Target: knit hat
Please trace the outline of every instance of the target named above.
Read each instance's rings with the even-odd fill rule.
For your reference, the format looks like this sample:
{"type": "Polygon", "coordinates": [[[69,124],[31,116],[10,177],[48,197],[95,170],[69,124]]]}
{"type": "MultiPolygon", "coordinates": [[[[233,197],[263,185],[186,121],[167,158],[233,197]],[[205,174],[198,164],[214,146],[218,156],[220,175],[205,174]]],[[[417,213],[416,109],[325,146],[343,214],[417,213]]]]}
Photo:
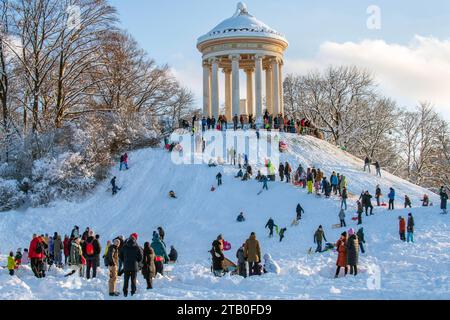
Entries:
{"type": "Polygon", "coordinates": [[[355,234],[353,227],[352,229],[351,227],[348,231],[348,235],[351,236],[355,234]]]}
{"type": "Polygon", "coordinates": [[[131,233],[131,237],[133,237],[136,241],[138,238],[138,234],[137,233],[133,233],[132,235],[131,233]]]}

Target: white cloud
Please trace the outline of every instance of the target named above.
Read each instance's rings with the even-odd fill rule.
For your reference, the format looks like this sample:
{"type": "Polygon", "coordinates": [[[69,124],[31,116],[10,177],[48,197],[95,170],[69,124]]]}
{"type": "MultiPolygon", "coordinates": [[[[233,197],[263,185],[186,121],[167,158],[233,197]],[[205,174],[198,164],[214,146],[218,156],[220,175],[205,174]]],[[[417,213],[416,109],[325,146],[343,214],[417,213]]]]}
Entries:
{"type": "Polygon", "coordinates": [[[438,110],[446,119],[450,120],[450,40],[442,40],[431,37],[416,36],[408,45],[390,44],[382,40],[365,40],[358,43],[350,42],[342,43],[326,42],[321,45],[319,51],[313,59],[295,59],[286,61],[286,72],[290,72],[303,74],[312,69],[323,69],[330,65],[354,65],[368,69],[373,73],[378,84],[383,93],[397,100],[401,105],[413,107],[420,101],[428,101],[434,104],[438,110]]]}

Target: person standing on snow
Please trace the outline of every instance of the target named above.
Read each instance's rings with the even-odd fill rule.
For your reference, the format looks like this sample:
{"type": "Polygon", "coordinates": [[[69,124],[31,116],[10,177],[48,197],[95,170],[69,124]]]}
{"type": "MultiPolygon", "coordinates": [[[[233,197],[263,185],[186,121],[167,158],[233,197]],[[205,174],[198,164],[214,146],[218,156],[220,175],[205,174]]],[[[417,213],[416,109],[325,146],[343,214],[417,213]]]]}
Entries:
{"type": "Polygon", "coordinates": [[[216,239],[212,244],[212,249],[210,252],[212,256],[212,270],[214,274],[216,277],[220,277],[224,275],[224,262],[225,258],[222,245],[220,241],[216,239]]]}
{"type": "Polygon", "coordinates": [[[264,190],[269,190],[268,187],[268,179],[266,175],[265,174],[262,178],[263,186],[263,190],[266,189],[264,190]]]}
{"type": "Polygon", "coordinates": [[[284,173],[286,178],[286,183],[290,183],[291,181],[291,175],[292,169],[288,162],[286,162],[285,165],[284,169],[284,173]]]}
{"type": "Polygon", "coordinates": [[[128,291],[130,279],[131,279],[131,294],[132,296],[136,293],[137,289],[136,285],[137,273],[139,270],[139,264],[142,260],[142,253],[140,248],[137,243],[138,235],[134,233],[127,239],[119,253],[119,257],[123,262],[124,278],[123,293],[126,298],[128,295],[128,291]]]}
{"type": "Polygon", "coordinates": [[[283,163],[280,163],[279,168],[279,175],[282,183],[284,180],[285,167],[283,163]]]}
{"type": "MultiPolygon", "coordinates": [[[[446,187],[442,186],[439,193],[441,202],[440,207],[442,211],[442,214],[447,214],[447,207],[448,195],[445,190],[445,188],[446,187]]],[[[425,199],[425,197],[423,198],[425,199]]],[[[425,204],[425,200],[424,201],[425,204]]]]}
{"type": "Polygon", "coordinates": [[[45,277],[44,262],[45,255],[44,252],[45,248],[45,244],[42,237],[38,236],[34,234],[29,247],[29,256],[31,263],[31,268],[35,276],[39,278],[45,277]]]}
{"type": "Polygon", "coordinates": [[[236,254],[236,258],[238,259],[238,271],[239,275],[245,278],[247,277],[247,269],[246,264],[247,264],[244,252],[245,244],[243,244],[238,250],[236,254]]]}
{"type": "Polygon", "coordinates": [[[91,279],[90,272],[92,268],[92,278],[96,278],[97,274],[97,268],[99,267],[98,263],[101,252],[101,247],[99,241],[95,238],[93,230],[90,230],[87,239],[83,243],[82,247],[84,256],[86,260],[86,278],[91,279]]]}
{"type": "Polygon", "coordinates": [[[369,172],[370,174],[371,172],[371,167],[370,169],[371,163],[369,162],[371,162],[368,156],[365,159],[364,168],[364,172],[365,172],[367,167],[369,172]]]}
{"type": "Polygon", "coordinates": [[[280,241],[281,243],[284,238],[284,235],[287,230],[287,228],[282,228],[279,232],[280,241]]]}
{"type": "Polygon", "coordinates": [[[389,206],[388,210],[394,210],[395,193],[395,191],[391,186],[390,191],[388,195],[389,201],[389,206]]]}
{"type": "Polygon", "coordinates": [[[315,231],[314,238],[314,243],[317,244],[317,247],[315,252],[321,253],[322,251],[322,244],[323,240],[327,241],[322,225],[321,224],[316,232],[315,231]]]}
{"type": "Polygon", "coordinates": [[[72,242],[70,251],[69,266],[70,264],[72,271],[65,277],[75,274],[78,270],[79,276],[79,277],[83,277],[83,264],[85,264],[85,258],[83,257],[83,253],[82,248],[80,244],[81,240],[80,238],[75,238],[72,242]]]}
{"type": "Polygon", "coordinates": [[[338,192],[338,188],[339,180],[336,174],[336,172],[333,172],[331,178],[330,176],[330,181],[332,189],[332,193],[333,191],[336,196],[338,192]]]}
{"type": "Polygon", "coordinates": [[[381,206],[380,199],[382,195],[380,186],[378,184],[376,188],[375,197],[377,202],[377,206],[379,207],[381,206]]]}
{"type": "Polygon", "coordinates": [[[296,216],[297,222],[302,219],[302,214],[304,214],[304,210],[300,204],[298,204],[296,210],[296,216]]]}
{"type": "Polygon", "coordinates": [[[344,206],[346,211],[348,207],[347,206],[347,202],[348,196],[347,189],[345,186],[342,190],[341,197],[341,210],[342,208],[343,210],[344,206]]]}
{"type": "Polygon", "coordinates": [[[313,174],[310,168],[308,168],[307,171],[307,184],[308,194],[312,194],[313,192],[313,178],[314,180],[313,174]]]}
{"type": "Polygon", "coordinates": [[[65,264],[66,265],[68,264],[68,260],[70,255],[70,240],[68,236],[66,234],[63,243],[64,250],[65,264]]]}
{"type": "Polygon", "coordinates": [[[116,284],[118,275],[119,253],[120,240],[117,237],[113,242],[113,244],[108,247],[107,256],[109,258],[105,259],[108,261],[109,277],[108,288],[109,286],[109,295],[113,297],[115,297],[120,295],[116,290],[116,284]]]}
{"type": "Polygon", "coordinates": [[[174,246],[172,244],[171,249],[168,256],[169,256],[169,262],[174,263],[176,263],[178,259],[178,253],[174,246]]]}
{"type": "Polygon", "coordinates": [[[121,190],[122,189],[118,187],[116,183],[116,181],[117,177],[113,177],[113,178],[110,183],[111,183],[112,187],[112,194],[113,196],[117,194],[117,192],[121,190]]]}
{"type": "Polygon", "coordinates": [[[345,213],[344,209],[341,209],[339,215],[340,222],[341,228],[344,227],[346,227],[345,217],[345,213]]]}
{"type": "Polygon", "coordinates": [[[399,232],[400,240],[404,242],[406,241],[406,222],[404,218],[400,216],[399,217],[399,232]]]}
{"type": "Polygon", "coordinates": [[[381,167],[378,161],[376,161],[374,165],[375,165],[376,171],[376,176],[382,177],[381,172],[381,167]]]}
{"type": "Polygon", "coordinates": [[[408,216],[407,229],[407,241],[409,244],[410,240],[413,244],[414,242],[414,225],[415,227],[414,219],[411,212],[410,214],[409,212],[408,216]]]}
{"type": "Polygon", "coordinates": [[[365,244],[365,239],[364,228],[360,228],[357,233],[358,240],[360,249],[363,254],[365,253],[364,245],[362,244],[365,244]]]}
{"type": "Polygon", "coordinates": [[[146,281],[147,285],[147,290],[153,289],[152,280],[156,275],[156,268],[154,260],[155,260],[155,255],[154,251],[151,247],[149,242],[144,243],[143,256],[143,260],[142,273],[146,281]]]}
{"type": "Polygon", "coordinates": [[[265,228],[269,228],[270,231],[269,236],[269,237],[273,237],[273,230],[276,225],[275,224],[273,219],[271,218],[270,218],[267,223],[265,227],[265,228]]]}
{"type": "Polygon", "coordinates": [[[54,251],[53,254],[54,256],[55,264],[58,268],[62,268],[62,253],[64,249],[64,247],[63,243],[61,239],[61,236],[56,233],[55,234],[53,247],[54,251]]]}
{"type": "Polygon", "coordinates": [[[259,266],[261,262],[261,253],[259,241],[256,239],[256,235],[253,231],[250,236],[246,241],[245,245],[244,246],[244,256],[247,260],[249,265],[249,276],[260,275],[259,266]]]}
{"type": "Polygon", "coordinates": [[[345,276],[346,276],[348,272],[347,257],[347,246],[346,248],[347,240],[347,233],[343,232],[341,235],[340,239],[337,241],[336,246],[338,254],[338,257],[336,263],[337,268],[336,271],[335,278],[338,278],[341,268],[344,268],[345,272],[345,276]]]}
{"type": "Polygon", "coordinates": [[[355,234],[353,229],[352,228],[348,231],[349,239],[348,237],[346,248],[347,246],[347,263],[350,267],[350,274],[356,276],[357,276],[357,269],[359,254],[359,243],[357,235],[355,234]]]}
{"type": "Polygon", "coordinates": [[[365,213],[367,217],[369,215],[368,210],[370,207],[370,215],[373,215],[373,206],[371,202],[372,195],[370,195],[369,191],[367,191],[361,195],[362,205],[363,205],[365,209],[365,213]]]}
{"type": "Polygon", "coordinates": [[[222,174],[219,172],[216,176],[216,178],[218,182],[218,186],[221,186],[222,184],[222,174]]]}

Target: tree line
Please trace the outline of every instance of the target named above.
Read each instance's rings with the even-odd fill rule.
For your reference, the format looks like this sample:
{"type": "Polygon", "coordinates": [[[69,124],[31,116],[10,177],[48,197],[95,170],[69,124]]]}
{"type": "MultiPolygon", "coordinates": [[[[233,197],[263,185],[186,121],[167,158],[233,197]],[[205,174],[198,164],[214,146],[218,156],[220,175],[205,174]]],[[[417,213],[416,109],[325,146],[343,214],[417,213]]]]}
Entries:
{"type": "Polygon", "coordinates": [[[363,159],[367,157],[373,160],[378,160],[386,170],[423,187],[436,190],[443,185],[450,185],[450,136],[449,123],[440,116],[429,102],[421,102],[414,108],[402,108],[392,99],[381,94],[372,74],[366,70],[351,66],[331,66],[323,71],[312,71],[304,75],[289,74],[284,81],[284,100],[286,113],[289,117],[302,118],[306,117],[323,132],[326,140],[363,159]]]}

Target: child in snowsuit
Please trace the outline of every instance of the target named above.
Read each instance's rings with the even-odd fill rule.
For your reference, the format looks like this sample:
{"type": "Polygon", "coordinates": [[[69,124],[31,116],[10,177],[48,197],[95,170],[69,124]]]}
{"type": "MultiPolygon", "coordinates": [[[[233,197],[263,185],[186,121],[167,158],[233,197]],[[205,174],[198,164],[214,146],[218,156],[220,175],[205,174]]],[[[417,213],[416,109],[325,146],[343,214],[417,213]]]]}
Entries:
{"type": "Polygon", "coordinates": [[[406,234],[406,223],[404,218],[400,216],[399,217],[399,230],[400,240],[402,241],[406,241],[405,232],[406,234]]]}
{"type": "Polygon", "coordinates": [[[282,228],[279,232],[280,241],[281,243],[284,237],[284,234],[287,230],[287,228],[282,228]]]}
{"type": "Polygon", "coordinates": [[[14,257],[14,253],[11,251],[8,257],[7,267],[11,276],[14,276],[14,274],[16,267],[16,263],[14,257]]]}

